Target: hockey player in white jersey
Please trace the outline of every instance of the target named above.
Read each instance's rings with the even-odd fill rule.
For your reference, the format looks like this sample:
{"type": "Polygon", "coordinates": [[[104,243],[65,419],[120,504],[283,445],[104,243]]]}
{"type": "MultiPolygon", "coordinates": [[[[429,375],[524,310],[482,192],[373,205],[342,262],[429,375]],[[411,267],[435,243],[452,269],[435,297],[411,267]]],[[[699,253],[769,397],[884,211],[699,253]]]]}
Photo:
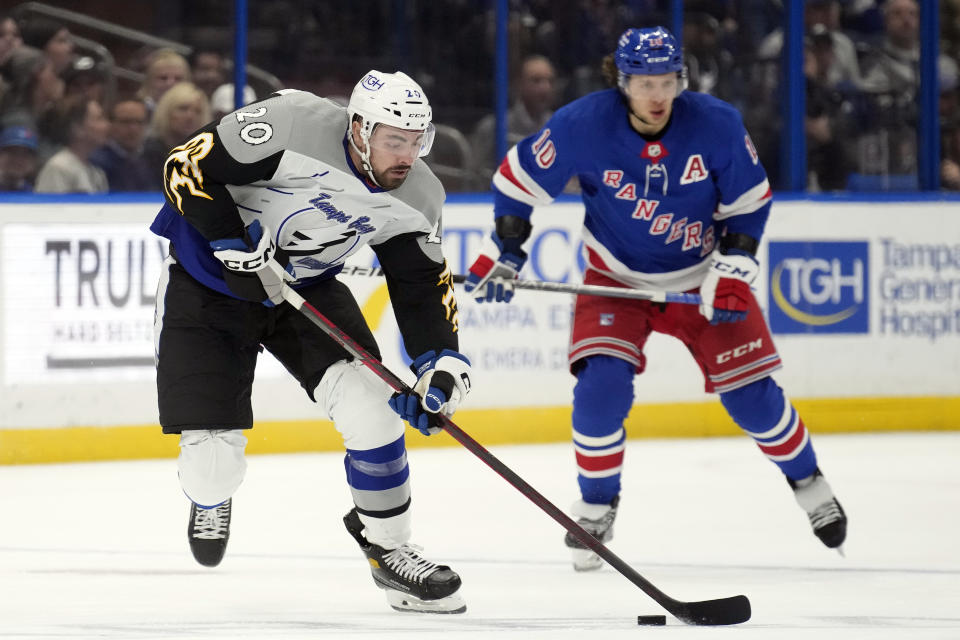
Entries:
{"type": "Polygon", "coordinates": [[[157,296],[156,335],[158,397],[162,432],[180,435],[179,479],[191,504],[188,534],[192,554],[202,565],[217,566],[225,554],[233,495],[245,476],[245,430],[252,428],[251,389],[258,352],[265,348],[281,362],[341,433],[346,450],[345,467],[354,505],[343,522],[368,559],[376,585],[385,590],[390,605],[397,610],[454,613],[465,611],[457,572],[425,559],[409,541],[411,495],[402,418],[429,435],[428,411],[451,415],[469,390],[470,363],[458,350],[458,319],[451,278],[440,245],[443,187],[420,158],[429,152],[434,132],[430,105],[420,86],[405,74],[370,71],[356,86],[346,109],[307,92],[285,90],[212,122],[170,153],[164,166],[166,203],[150,228],[171,241],[157,296]],[[417,376],[416,395],[397,395],[281,298],[282,287],[290,286],[373,355],[380,352],[351,292],[336,277],[348,257],[367,244],[374,250],[384,271],[397,322],[417,376]],[[420,400],[436,395],[437,405],[420,400]]]}

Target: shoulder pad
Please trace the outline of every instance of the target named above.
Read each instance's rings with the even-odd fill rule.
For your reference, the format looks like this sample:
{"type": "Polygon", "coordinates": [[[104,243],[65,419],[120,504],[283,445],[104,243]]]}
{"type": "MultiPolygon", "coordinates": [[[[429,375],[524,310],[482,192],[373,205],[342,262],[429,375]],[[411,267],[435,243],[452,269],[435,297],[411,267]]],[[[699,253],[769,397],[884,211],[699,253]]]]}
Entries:
{"type": "Polygon", "coordinates": [[[232,158],[241,163],[252,163],[287,149],[294,125],[305,111],[309,111],[321,98],[307,92],[295,90],[281,90],[263,100],[243,107],[223,117],[217,127],[217,133],[224,147],[232,158]]]}

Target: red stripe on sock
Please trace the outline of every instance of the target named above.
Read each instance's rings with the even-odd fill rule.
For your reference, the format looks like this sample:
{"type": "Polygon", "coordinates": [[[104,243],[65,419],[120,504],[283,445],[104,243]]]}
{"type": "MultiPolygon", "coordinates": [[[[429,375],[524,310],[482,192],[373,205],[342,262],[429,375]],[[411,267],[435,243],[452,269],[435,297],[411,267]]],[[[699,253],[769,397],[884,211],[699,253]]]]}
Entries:
{"type": "Polygon", "coordinates": [[[784,456],[794,452],[802,443],[806,432],[803,420],[798,418],[799,423],[797,428],[793,435],[784,443],[774,446],[770,446],[759,444],[758,445],[763,452],[768,455],[780,456],[784,456]]]}
{"type": "Polygon", "coordinates": [[[578,466],[585,471],[601,471],[611,469],[622,466],[624,452],[620,451],[613,454],[602,456],[587,456],[576,451],[576,458],[578,466]]]}

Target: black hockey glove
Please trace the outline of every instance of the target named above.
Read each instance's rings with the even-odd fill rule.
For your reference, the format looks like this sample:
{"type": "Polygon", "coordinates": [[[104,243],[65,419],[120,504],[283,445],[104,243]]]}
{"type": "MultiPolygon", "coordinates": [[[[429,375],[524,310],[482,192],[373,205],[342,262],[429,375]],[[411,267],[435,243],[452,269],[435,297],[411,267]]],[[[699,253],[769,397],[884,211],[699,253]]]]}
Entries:
{"type": "Polygon", "coordinates": [[[283,302],[282,291],[283,284],[294,279],[288,268],[278,262],[278,257],[287,263],[287,257],[278,251],[268,229],[261,226],[258,219],[246,227],[243,238],[233,238],[210,241],[210,245],[214,250],[214,256],[223,263],[223,274],[224,280],[231,292],[238,297],[255,302],[260,302],[267,306],[274,306],[283,302]]]}

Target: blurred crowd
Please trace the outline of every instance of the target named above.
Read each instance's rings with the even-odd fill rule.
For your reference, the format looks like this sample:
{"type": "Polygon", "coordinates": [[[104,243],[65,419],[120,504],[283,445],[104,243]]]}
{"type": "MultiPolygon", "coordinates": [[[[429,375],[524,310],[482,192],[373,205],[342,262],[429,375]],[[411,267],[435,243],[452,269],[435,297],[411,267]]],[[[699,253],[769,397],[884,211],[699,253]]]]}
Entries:
{"type": "MultiPolygon", "coordinates": [[[[110,95],[107,73],[93,58],[77,54],[73,36],[66,25],[43,16],[20,22],[9,16],[0,16],[0,190],[43,193],[98,193],[161,190],[162,165],[169,150],[216,116],[233,110],[233,85],[227,82],[227,60],[220,51],[196,48],[189,60],[173,50],[158,48],[145,58],[142,85],[127,95],[110,95]]],[[[243,96],[249,103],[257,98],[248,86],[243,96]]]]}
{"type": "MultiPolygon", "coordinates": [[[[180,39],[192,52],[187,58],[171,49],[153,49],[135,61],[143,79],[138,87],[119,90],[99,61],[79,50],[69,27],[45,16],[0,15],[0,190],[57,193],[159,190],[165,153],[208,121],[233,109],[229,56],[198,37],[180,39]]],[[[285,85],[309,89],[345,102],[354,81],[369,68],[408,70],[428,91],[439,133],[428,161],[449,191],[484,191],[499,160],[495,147],[494,86],[495,8],[491,0],[416,2],[415,15],[396,11],[397,2],[382,2],[380,14],[347,4],[332,11],[325,3],[270,2],[270,13],[251,18],[250,61],[280,75],[285,85]],[[355,55],[360,42],[388,43],[379,49],[365,46],[355,55]],[[277,29],[280,37],[264,36],[277,29]]],[[[917,138],[920,41],[918,0],[806,0],[804,64],[809,191],[917,189],[917,138]]],[[[625,27],[672,23],[668,0],[582,0],[560,3],[543,0],[511,0],[508,36],[511,70],[507,147],[540,129],[559,105],[604,86],[599,65],[625,27]]],[[[775,188],[781,188],[783,0],[686,0],[682,37],[691,90],[712,93],[740,109],[775,188]]],[[[942,0],[939,61],[942,188],[960,191],[960,0],[942,0]]],[[[217,20],[198,5],[184,5],[170,20],[217,20]]],[[[244,87],[244,104],[257,99],[252,87],[244,87]]],[[[223,13],[222,0],[202,6],[223,13]]]]}

